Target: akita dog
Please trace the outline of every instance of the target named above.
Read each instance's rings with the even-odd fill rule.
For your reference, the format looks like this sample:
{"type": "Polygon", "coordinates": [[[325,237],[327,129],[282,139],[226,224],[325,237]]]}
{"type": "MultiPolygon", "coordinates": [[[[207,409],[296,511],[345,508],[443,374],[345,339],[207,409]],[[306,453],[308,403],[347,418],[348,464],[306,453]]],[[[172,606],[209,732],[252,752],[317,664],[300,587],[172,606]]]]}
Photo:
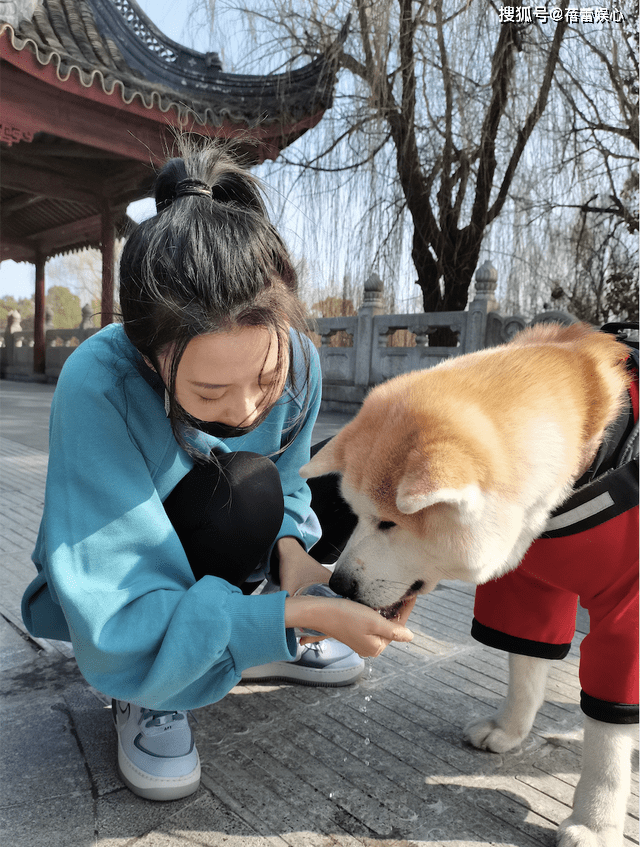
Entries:
{"type": "Polygon", "coordinates": [[[467,739],[476,746],[500,753],[519,745],[527,735],[542,703],[549,660],[566,656],[573,633],[578,595],[590,614],[590,633],[583,644],[580,674],[585,727],[582,774],[576,790],[572,815],[559,826],[558,843],[563,847],[620,847],[630,779],[630,753],[637,719],[638,583],[637,479],[616,453],[611,432],[625,427],[633,404],[637,420],[637,382],[632,386],[625,362],[629,349],[612,336],[583,325],[540,324],[519,334],[508,344],[448,360],[432,368],[401,375],[373,389],[357,415],[300,472],[305,478],[340,473],[342,494],[359,521],[337,563],[330,587],[393,618],[414,595],[431,591],[441,579],[459,579],[478,585],[472,634],[482,642],[510,651],[510,685],[503,708],[494,716],[475,722],[465,729],[467,739]]]}

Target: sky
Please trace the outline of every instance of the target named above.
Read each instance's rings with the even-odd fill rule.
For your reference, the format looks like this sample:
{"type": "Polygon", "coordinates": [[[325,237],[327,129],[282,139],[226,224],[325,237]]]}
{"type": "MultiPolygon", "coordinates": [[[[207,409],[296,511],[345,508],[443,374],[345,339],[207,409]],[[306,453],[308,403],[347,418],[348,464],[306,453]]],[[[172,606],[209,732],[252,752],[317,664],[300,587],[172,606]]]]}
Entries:
{"type": "MultiPolygon", "coordinates": [[[[203,53],[212,50],[220,50],[220,46],[211,44],[211,37],[208,27],[195,21],[189,22],[187,12],[187,4],[173,0],[137,0],[138,4],[152,21],[167,35],[175,41],[203,53]]],[[[0,298],[8,295],[20,299],[33,297],[35,289],[35,267],[29,263],[16,263],[10,260],[0,263],[0,298]]],[[[149,199],[130,205],[128,212],[134,220],[141,220],[153,213],[153,204],[149,199]]],[[[230,59],[233,45],[227,44],[226,51],[230,59]]]]}

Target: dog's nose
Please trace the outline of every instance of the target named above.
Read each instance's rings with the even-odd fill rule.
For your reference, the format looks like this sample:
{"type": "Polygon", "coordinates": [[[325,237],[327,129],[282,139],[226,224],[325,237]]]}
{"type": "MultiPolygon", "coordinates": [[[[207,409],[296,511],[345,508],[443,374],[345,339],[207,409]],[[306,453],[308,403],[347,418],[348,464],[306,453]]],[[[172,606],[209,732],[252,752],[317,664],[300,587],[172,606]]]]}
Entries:
{"type": "Polygon", "coordinates": [[[358,585],[357,580],[342,574],[333,572],[328,586],[336,593],[348,599],[355,599],[358,592],[358,585]]]}

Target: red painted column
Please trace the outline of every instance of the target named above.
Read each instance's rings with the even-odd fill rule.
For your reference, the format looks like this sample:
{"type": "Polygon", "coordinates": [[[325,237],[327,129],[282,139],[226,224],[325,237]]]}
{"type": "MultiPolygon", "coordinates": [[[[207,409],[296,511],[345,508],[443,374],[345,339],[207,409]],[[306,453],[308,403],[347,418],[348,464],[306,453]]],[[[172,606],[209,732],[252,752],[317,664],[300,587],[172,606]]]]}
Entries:
{"type": "Polygon", "coordinates": [[[35,263],[35,303],[34,326],[34,352],[33,369],[36,374],[45,374],[46,351],[44,323],[45,325],[45,269],[46,257],[38,253],[35,263]]]}

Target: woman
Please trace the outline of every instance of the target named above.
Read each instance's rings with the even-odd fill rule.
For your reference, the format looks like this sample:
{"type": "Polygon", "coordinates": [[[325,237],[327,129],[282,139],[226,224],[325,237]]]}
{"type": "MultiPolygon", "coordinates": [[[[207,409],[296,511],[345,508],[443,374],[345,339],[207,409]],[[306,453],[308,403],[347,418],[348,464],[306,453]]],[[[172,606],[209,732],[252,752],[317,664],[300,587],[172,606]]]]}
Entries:
{"type": "Polygon", "coordinates": [[[362,671],[362,656],[377,656],[391,640],[409,641],[413,635],[399,622],[388,622],[372,610],[338,597],[309,595],[328,581],[328,571],[307,553],[321,534],[309,490],[297,471],[309,458],[311,433],[321,399],[318,355],[304,334],[304,314],[296,295],[296,275],[284,244],[270,222],[255,180],[217,147],[207,147],[168,162],[156,180],[157,215],[141,224],[125,244],[120,271],[121,324],[112,324],[83,343],[63,367],[52,405],[49,466],[44,511],[34,558],[39,574],[25,594],[22,613],[30,633],[72,641],[80,670],[91,685],[111,696],[118,735],[118,767],[125,784],[141,797],[163,800],[186,796],[198,788],[201,767],[185,711],[220,700],[242,678],[265,678],[259,667],[292,668],[291,680],[338,684],[354,681],[362,671]],[[317,634],[296,639],[295,628],[328,635],[324,652],[307,648],[317,634]],[[281,590],[256,592],[266,578],[281,590]]]}

